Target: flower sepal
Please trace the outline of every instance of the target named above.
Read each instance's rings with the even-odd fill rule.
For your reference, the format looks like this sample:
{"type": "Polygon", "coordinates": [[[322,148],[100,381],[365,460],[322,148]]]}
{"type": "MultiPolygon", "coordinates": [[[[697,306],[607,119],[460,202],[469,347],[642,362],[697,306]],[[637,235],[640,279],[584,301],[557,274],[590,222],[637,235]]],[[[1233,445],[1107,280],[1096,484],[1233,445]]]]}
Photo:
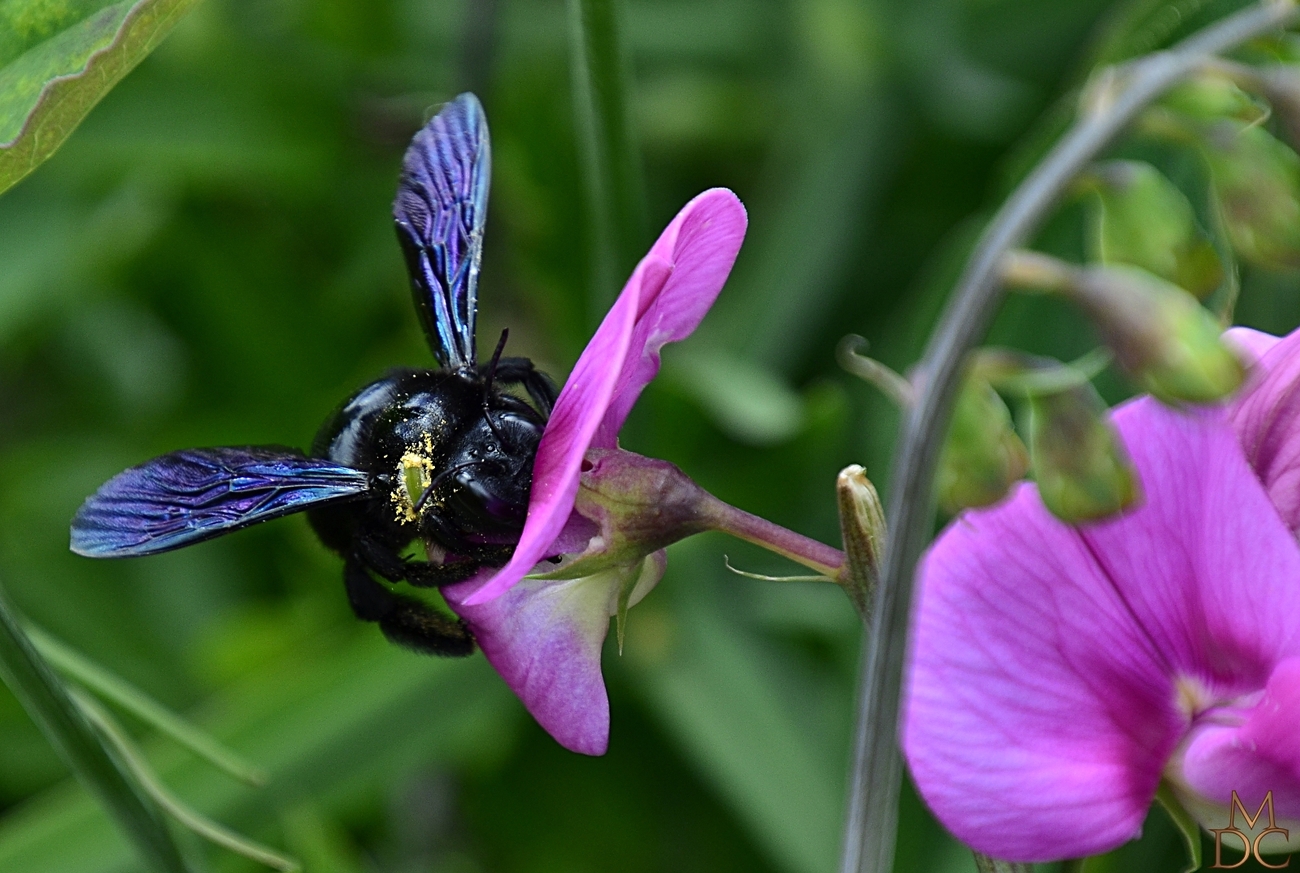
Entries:
{"type": "Polygon", "coordinates": [[[582,552],[565,558],[562,563],[547,572],[530,574],[528,578],[551,580],[571,579],[594,575],[615,567],[637,566],[648,556],[675,542],[709,528],[707,510],[711,503],[709,495],[673,464],[619,449],[591,449],[585,456],[574,512],[595,525],[596,531],[582,552]]]}

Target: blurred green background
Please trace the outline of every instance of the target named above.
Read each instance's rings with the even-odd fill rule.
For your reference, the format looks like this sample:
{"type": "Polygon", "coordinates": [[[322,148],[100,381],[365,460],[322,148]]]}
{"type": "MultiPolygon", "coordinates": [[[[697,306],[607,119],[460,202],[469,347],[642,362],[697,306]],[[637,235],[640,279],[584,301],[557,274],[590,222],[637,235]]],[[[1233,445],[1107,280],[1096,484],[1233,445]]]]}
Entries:
{"type": "MultiPolygon", "coordinates": [[[[168,555],[120,562],[90,562],[67,552],[68,519],[85,496],[118,470],[177,447],[266,442],[306,446],[333,405],[393,365],[433,365],[415,319],[389,212],[403,147],[439,103],[466,89],[481,95],[491,124],[495,166],[480,295],[480,337],[511,328],[511,348],[561,378],[585,343],[606,301],[590,287],[564,3],[559,0],[206,0],[91,115],[54,159],[0,200],[0,575],[27,616],[197,721],[273,774],[266,789],[246,789],[159,740],[147,746],[168,783],[199,809],[302,858],[311,873],[525,871],[832,871],[837,858],[860,629],[848,601],[829,585],[760,583],[728,574],[722,557],[751,572],[797,572],[746,546],[708,535],[673,547],[665,582],[630,618],[626,654],[605,653],[614,725],[609,755],[597,760],[566,753],[538,728],[481,658],[440,662],[395,649],[349,614],[338,564],[297,516],[168,555]]],[[[860,461],[883,487],[897,418],[883,398],[835,368],[834,343],[850,330],[869,338],[873,354],[902,369],[912,361],[980,222],[1052,131],[1089,65],[1154,47],[1240,4],[1014,0],[628,0],[622,8],[632,66],[631,117],[643,160],[650,220],[645,243],[697,191],[731,186],[748,206],[752,228],[727,290],[696,338],[674,349],[622,435],[628,449],[672,460],[721,498],[828,542],[838,542],[831,483],[841,466],[860,461]]],[[[16,873],[106,873],[139,869],[130,849],[67,773],[14,699],[0,687],[0,870],[16,873]]],[[[1093,344],[1077,316],[1041,301],[1013,301],[995,331],[995,340],[1068,357],[1093,344]]],[[[897,870],[970,871],[974,862],[905,794],[897,870]]],[[[1251,275],[1240,312],[1252,325],[1286,331],[1300,318],[1293,275],[1251,275]]],[[[1105,869],[1178,870],[1178,838],[1157,812],[1143,841],[1118,853],[1105,869]]],[[[1078,251],[1080,219],[1068,206],[1043,236],[1049,249],[1078,251]]],[[[196,848],[215,872],[258,869],[226,852],[196,848]]]]}

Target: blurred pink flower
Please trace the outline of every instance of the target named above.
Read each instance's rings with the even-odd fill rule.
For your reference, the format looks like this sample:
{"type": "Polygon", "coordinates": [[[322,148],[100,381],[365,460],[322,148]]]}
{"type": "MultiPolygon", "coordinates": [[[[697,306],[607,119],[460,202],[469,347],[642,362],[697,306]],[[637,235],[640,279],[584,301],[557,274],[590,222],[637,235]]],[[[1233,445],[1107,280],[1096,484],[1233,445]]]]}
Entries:
{"type": "MultiPolygon", "coordinates": [[[[903,725],[903,745],[918,788],[937,816],[957,837],[981,852],[1012,861],[1042,861],[1098,854],[1136,837],[1162,779],[1183,805],[1209,827],[1225,827],[1232,790],[1254,809],[1268,791],[1295,839],[1300,818],[1300,546],[1300,331],[1282,340],[1237,328],[1228,337],[1255,365],[1242,394],[1228,406],[1175,412],[1147,397],[1127,403],[1112,415],[1144,483],[1145,504],[1117,518],[1078,526],[1065,525],[1046,512],[1033,485],[1023,483],[1002,505],[960,515],[935,542],[920,566],[903,725]]],[[[1260,848],[1281,851],[1283,839],[1274,834],[1260,848]]]]}
{"type": "Polygon", "coordinates": [[[538,721],[562,746],[584,754],[603,755],[609,740],[609,707],[600,667],[600,652],[621,597],[632,606],[657,584],[665,568],[662,546],[638,549],[624,542],[617,553],[609,552],[611,533],[600,511],[575,512],[580,483],[585,475],[597,486],[602,475],[640,481],[671,465],[618,451],[617,434],[642,390],[659,371],[661,347],[691,335],[715,300],[737,256],[747,225],[745,210],[731,190],[713,188],[697,196],[678,213],[640,263],[574,367],[556,403],[537,452],[527,521],[511,561],[503,568],[443,589],[449,606],[470,624],[487,658],[538,721]],[[586,557],[590,573],[574,578],[525,578],[558,569],[546,560],[562,556],[586,557]]]}

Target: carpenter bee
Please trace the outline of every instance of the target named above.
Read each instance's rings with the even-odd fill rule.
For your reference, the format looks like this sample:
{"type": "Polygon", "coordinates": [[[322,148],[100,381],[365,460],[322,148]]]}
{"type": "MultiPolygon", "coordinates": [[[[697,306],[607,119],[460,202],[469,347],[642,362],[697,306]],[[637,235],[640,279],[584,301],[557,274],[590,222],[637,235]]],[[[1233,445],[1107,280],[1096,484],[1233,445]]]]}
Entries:
{"type": "Polygon", "coordinates": [[[482,568],[506,563],[525,522],[534,457],[557,394],[555,384],[526,358],[502,357],[505,333],[487,365],[478,365],[475,342],[476,296],[490,176],[490,143],[483,109],[473,94],[462,94],[442,109],[414,138],[405,155],[394,207],[395,228],[409,273],[417,313],[440,369],[396,369],[353,394],[325,421],[308,454],[278,446],[184,449],[145,462],[112,478],[82,505],[71,523],[71,549],[89,557],[141,556],[187,546],[257,523],[304,510],[321,541],[344,559],[344,578],[350,605],[360,619],[377,622],[388,639],[421,651],[448,656],[468,655],[475,645],[466,624],[391,589],[376,578],[428,588],[464,580],[482,568]],[[417,538],[427,544],[428,561],[404,558],[405,549],[417,538]],[[507,386],[520,386],[533,403],[505,391],[507,386]]]}

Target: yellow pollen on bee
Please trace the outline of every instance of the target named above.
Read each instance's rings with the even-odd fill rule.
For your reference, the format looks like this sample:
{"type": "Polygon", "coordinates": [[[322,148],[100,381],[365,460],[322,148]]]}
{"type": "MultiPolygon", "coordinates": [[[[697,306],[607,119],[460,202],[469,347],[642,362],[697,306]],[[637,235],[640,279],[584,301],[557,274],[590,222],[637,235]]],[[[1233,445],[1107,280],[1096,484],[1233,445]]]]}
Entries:
{"type": "Polygon", "coordinates": [[[416,506],[434,478],[433,448],[431,438],[426,434],[423,440],[424,452],[408,450],[401,458],[398,465],[398,475],[399,485],[393,489],[391,499],[395,505],[397,521],[402,522],[413,522],[417,520],[416,506]]]}

